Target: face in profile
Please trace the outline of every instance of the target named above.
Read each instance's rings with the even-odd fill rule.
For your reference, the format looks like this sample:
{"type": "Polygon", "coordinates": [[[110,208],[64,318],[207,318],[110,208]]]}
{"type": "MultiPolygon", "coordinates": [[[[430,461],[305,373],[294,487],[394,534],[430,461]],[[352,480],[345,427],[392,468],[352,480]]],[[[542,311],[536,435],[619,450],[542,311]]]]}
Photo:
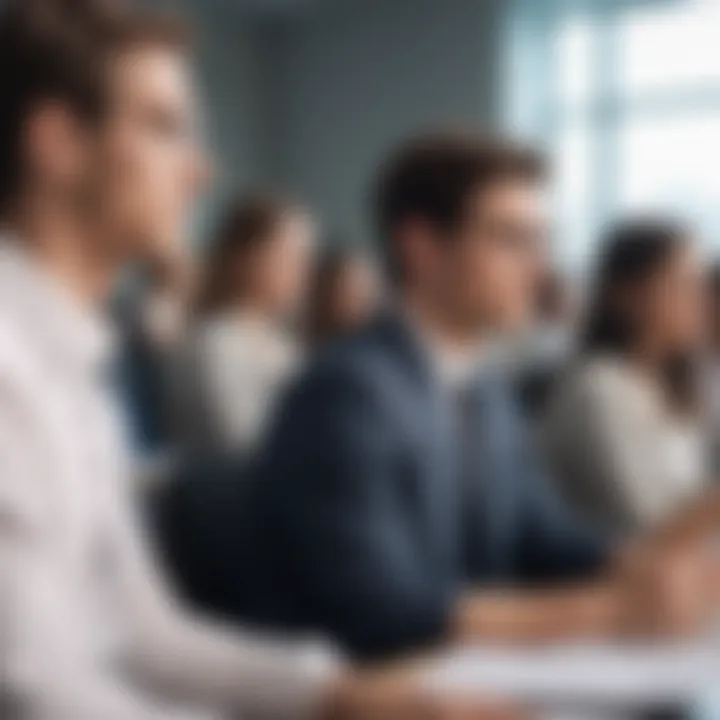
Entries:
{"type": "Polygon", "coordinates": [[[511,332],[519,329],[530,320],[533,310],[538,278],[541,269],[542,247],[547,231],[545,199],[541,186],[527,181],[508,180],[498,182],[470,197],[466,205],[465,215],[450,243],[443,243],[439,265],[443,290],[456,318],[468,327],[490,328],[500,332],[511,332]]]}
{"type": "Polygon", "coordinates": [[[168,253],[181,240],[196,200],[208,179],[208,169],[197,138],[195,99],[189,67],[181,52],[170,48],[140,47],[124,53],[114,61],[111,74],[110,111],[101,135],[101,161],[96,184],[103,224],[112,230],[116,251],[125,258],[152,257],[168,253]]]}
{"type": "Polygon", "coordinates": [[[289,317],[297,313],[305,299],[316,241],[314,224],[309,216],[299,210],[289,210],[283,216],[265,242],[261,243],[247,260],[248,264],[245,271],[251,295],[268,312],[279,317],[289,317]]]}
{"type": "Polygon", "coordinates": [[[679,246],[661,266],[636,289],[636,296],[631,301],[641,333],[640,342],[651,346],[658,351],[669,354],[691,352],[698,349],[706,339],[707,318],[705,297],[705,280],[700,256],[693,243],[689,241],[679,246]]]}
{"type": "Polygon", "coordinates": [[[338,326],[344,329],[349,330],[362,324],[377,308],[380,291],[376,274],[370,263],[362,258],[355,258],[344,264],[339,271],[332,288],[332,311],[338,326]]]}
{"type": "Polygon", "coordinates": [[[315,271],[307,309],[307,322],[308,340],[315,345],[322,344],[336,337],[350,333],[366,322],[377,310],[380,298],[380,287],[375,269],[367,258],[362,255],[329,249],[320,259],[315,271]]]}
{"type": "Polygon", "coordinates": [[[717,270],[713,269],[710,277],[705,279],[705,299],[704,308],[706,316],[706,343],[713,348],[716,353],[720,346],[720,283],[717,274],[717,270]]]}

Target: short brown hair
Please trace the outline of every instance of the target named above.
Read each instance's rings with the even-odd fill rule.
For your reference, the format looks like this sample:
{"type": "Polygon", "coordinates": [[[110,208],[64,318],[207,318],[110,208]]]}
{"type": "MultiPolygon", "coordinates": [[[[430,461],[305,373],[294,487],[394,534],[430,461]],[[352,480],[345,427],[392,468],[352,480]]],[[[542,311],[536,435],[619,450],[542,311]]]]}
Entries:
{"type": "Polygon", "coordinates": [[[382,253],[386,260],[391,277],[397,280],[402,273],[393,235],[399,225],[410,218],[421,219],[442,230],[451,230],[461,220],[469,195],[499,180],[516,178],[532,181],[543,181],[547,173],[545,158],[536,150],[498,138],[482,138],[460,133],[434,133],[411,140],[396,153],[382,171],[375,195],[375,212],[382,253]]]}
{"type": "Polygon", "coordinates": [[[19,191],[22,183],[22,142],[26,122],[33,109],[43,102],[55,100],[65,103],[81,116],[89,121],[101,119],[106,103],[106,76],[107,62],[113,53],[135,44],[161,44],[184,45],[187,41],[187,33],[178,18],[129,9],[112,0],[11,0],[0,13],[0,160],[0,213],[5,213],[19,191]]]}

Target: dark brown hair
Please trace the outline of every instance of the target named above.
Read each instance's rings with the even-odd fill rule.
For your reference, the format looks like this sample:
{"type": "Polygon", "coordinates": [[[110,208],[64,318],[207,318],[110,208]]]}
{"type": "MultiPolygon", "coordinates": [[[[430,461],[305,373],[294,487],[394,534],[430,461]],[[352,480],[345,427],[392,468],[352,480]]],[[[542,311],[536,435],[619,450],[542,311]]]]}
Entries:
{"type": "Polygon", "coordinates": [[[234,299],[243,294],[243,288],[237,286],[237,260],[243,256],[248,257],[251,252],[268,242],[286,214],[292,210],[291,205],[273,197],[261,195],[246,197],[239,197],[232,201],[220,222],[219,228],[208,250],[205,275],[198,298],[196,309],[199,314],[208,314],[222,310],[234,299]]]}
{"type": "Polygon", "coordinates": [[[547,173],[545,160],[536,150],[511,143],[499,138],[478,138],[471,135],[455,134],[431,134],[410,141],[397,152],[383,170],[375,192],[375,214],[382,252],[392,278],[397,280],[402,276],[401,259],[395,245],[394,235],[399,225],[411,218],[424,220],[442,231],[450,231],[461,221],[469,195],[498,181],[515,178],[534,182],[543,180],[547,173]]]}
{"type": "Polygon", "coordinates": [[[11,0],[0,12],[0,170],[0,214],[7,213],[23,183],[23,138],[29,116],[41,104],[50,101],[62,102],[87,121],[100,121],[106,108],[107,65],[113,54],[134,45],[157,44],[184,47],[188,41],[187,29],[177,17],[161,15],[126,8],[122,3],[109,0],[11,0]]]}
{"type": "Polygon", "coordinates": [[[720,345],[720,261],[715,260],[712,264],[709,270],[707,280],[707,295],[709,324],[710,328],[709,333],[711,342],[716,350],[720,345]]]}
{"type": "MultiPolygon", "coordinates": [[[[580,346],[585,355],[606,354],[625,357],[632,352],[642,330],[633,317],[624,298],[628,292],[653,276],[689,243],[690,231],[684,224],[673,219],[651,218],[632,219],[619,223],[609,230],[602,245],[595,283],[594,296],[590,304],[580,346]]],[[[667,398],[675,410],[689,410],[695,406],[697,398],[697,378],[695,358],[676,354],[665,359],[662,378],[667,398]]]]}
{"type": "Polygon", "coordinates": [[[712,293],[715,299],[720,299],[720,260],[714,260],[711,266],[708,275],[708,283],[710,292],[712,293]]]}
{"type": "Polygon", "coordinates": [[[340,335],[343,329],[339,327],[335,309],[335,298],[344,273],[358,263],[367,262],[366,256],[357,249],[344,245],[340,245],[335,241],[325,248],[316,261],[310,286],[305,333],[308,342],[313,346],[319,346],[328,339],[340,335]]]}

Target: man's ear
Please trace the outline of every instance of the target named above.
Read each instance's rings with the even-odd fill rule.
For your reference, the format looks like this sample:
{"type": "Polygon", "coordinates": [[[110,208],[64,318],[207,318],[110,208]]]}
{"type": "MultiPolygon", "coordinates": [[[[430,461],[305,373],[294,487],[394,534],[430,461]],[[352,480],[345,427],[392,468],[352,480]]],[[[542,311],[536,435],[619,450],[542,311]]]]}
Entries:
{"type": "Polygon", "coordinates": [[[420,218],[408,218],[398,225],[395,233],[397,253],[401,260],[402,266],[406,268],[411,275],[423,270],[433,259],[433,255],[435,234],[428,222],[420,218]]]}
{"type": "Polygon", "coordinates": [[[87,130],[79,117],[63,102],[46,101],[34,108],[28,117],[23,138],[23,153],[27,160],[27,165],[32,179],[41,183],[64,184],[74,183],[85,172],[89,151],[87,130]]]}

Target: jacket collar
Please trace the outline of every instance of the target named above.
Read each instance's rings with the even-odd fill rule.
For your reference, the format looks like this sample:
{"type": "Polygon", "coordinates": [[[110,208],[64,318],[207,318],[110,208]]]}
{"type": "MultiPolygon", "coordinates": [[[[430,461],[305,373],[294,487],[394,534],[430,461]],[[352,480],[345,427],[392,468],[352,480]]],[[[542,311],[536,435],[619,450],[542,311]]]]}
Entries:
{"type": "Polygon", "coordinates": [[[456,355],[440,346],[423,328],[421,324],[408,312],[398,308],[391,308],[385,310],[377,319],[376,326],[381,334],[400,352],[424,381],[435,386],[441,391],[459,390],[478,384],[482,378],[493,377],[499,374],[498,361],[501,357],[494,342],[482,343],[478,342],[477,349],[464,356],[456,355]]]}

